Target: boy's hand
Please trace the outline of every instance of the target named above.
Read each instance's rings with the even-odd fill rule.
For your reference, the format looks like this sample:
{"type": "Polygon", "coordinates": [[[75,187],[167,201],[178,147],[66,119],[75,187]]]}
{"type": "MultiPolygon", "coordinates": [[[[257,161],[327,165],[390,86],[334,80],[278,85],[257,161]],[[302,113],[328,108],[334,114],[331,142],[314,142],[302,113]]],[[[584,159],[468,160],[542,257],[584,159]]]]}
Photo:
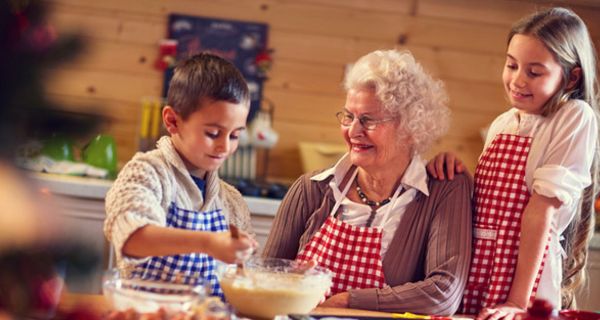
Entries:
{"type": "Polygon", "coordinates": [[[449,180],[453,180],[455,173],[461,173],[465,171],[465,167],[462,161],[456,157],[455,153],[449,152],[440,153],[428,162],[427,166],[427,171],[434,177],[440,180],[444,180],[445,176],[444,172],[446,171],[449,180]]]}
{"type": "Polygon", "coordinates": [[[233,239],[230,232],[220,232],[211,234],[209,243],[206,252],[211,256],[226,263],[235,263],[241,260],[245,260],[250,257],[251,254],[258,245],[256,241],[243,231],[239,231],[239,236],[237,239],[233,239]]]}

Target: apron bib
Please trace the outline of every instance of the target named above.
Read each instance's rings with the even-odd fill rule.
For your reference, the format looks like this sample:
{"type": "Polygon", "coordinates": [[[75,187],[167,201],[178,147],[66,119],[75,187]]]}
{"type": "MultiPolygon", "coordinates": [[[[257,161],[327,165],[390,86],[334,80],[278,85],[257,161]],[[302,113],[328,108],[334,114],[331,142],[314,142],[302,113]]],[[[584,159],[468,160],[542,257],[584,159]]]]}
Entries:
{"type": "Polygon", "coordinates": [[[361,227],[353,226],[339,220],[331,215],[307,244],[297,257],[298,261],[305,261],[316,260],[319,266],[326,267],[334,273],[332,281],[333,283],[328,295],[329,296],[352,289],[371,288],[382,288],[385,282],[380,252],[381,248],[381,231],[373,227],[361,227]]]}
{"type": "MultiPolygon", "coordinates": [[[[319,266],[326,267],[334,273],[331,290],[326,294],[329,296],[352,289],[373,288],[382,288],[385,283],[382,264],[381,249],[382,232],[379,228],[367,226],[367,227],[354,226],[337,219],[338,209],[349,188],[356,177],[359,170],[355,170],[340,197],[336,202],[328,218],[297,256],[297,260],[302,261],[316,260],[319,266]]],[[[400,186],[388,204],[389,211],[392,207],[402,188],[400,186]]]]}
{"type": "MultiPolygon", "coordinates": [[[[518,257],[521,223],[521,217],[530,197],[525,180],[525,169],[532,138],[506,134],[499,134],[485,151],[478,163],[475,173],[475,209],[473,249],[473,256],[467,283],[462,301],[463,307],[462,312],[468,314],[477,314],[484,308],[503,303],[507,300],[515,272],[518,257]]],[[[531,297],[535,297],[539,281],[544,265],[548,245],[546,245],[544,258],[538,271],[531,297]]]]}
{"type": "MultiPolygon", "coordinates": [[[[147,262],[137,266],[133,273],[133,275],[142,279],[182,283],[198,285],[202,285],[209,284],[211,291],[209,294],[218,296],[223,299],[224,297],[216,276],[216,262],[214,258],[204,253],[192,253],[169,256],[159,256],[150,258],[147,262]]],[[[221,209],[210,211],[200,212],[181,209],[177,207],[172,203],[169,208],[167,216],[167,227],[200,231],[223,232],[228,230],[228,225],[221,209]]]]}

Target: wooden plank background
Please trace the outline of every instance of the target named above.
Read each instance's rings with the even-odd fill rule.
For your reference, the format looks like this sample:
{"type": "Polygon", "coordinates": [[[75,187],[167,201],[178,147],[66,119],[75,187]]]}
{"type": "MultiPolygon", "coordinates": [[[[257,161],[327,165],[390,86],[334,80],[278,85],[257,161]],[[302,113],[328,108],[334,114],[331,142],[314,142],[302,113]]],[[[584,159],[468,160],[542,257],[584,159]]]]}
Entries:
{"type": "Polygon", "coordinates": [[[340,86],[345,66],[371,50],[397,47],[410,50],[430,73],[445,81],[451,99],[452,125],[448,134],[427,153],[427,157],[443,150],[455,150],[472,171],[482,147],[480,130],[507,108],[500,79],[506,44],[506,35],[511,24],[520,17],[538,8],[554,5],[569,6],[585,20],[598,48],[600,43],[600,2],[592,0],[561,1],[454,0],[146,0],[47,0],[52,9],[51,22],[60,33],[73,32],[83,33],[88,44],[87,49],[78,60],[52,71],[47,80],[48,93],[67,108],[82,109],[107,116],[111,121],[104,131],[115,136],[118,144],[119,164],[123,165],[136,151],[141,97],[161,95],[163,74],[152,66],[158,54],[158,41],[166,36],[166,23],[169,12],[268,23],[270,27],[269,47],[274,49],[274,62],[263,95],[275,104],[274,128],[280,135],[280,141],[270,153],[269,179],[291,181],[302,173],[298,143],[302,141],[343,143],[334,114],[344,104],[344,95],[340,86]]]}

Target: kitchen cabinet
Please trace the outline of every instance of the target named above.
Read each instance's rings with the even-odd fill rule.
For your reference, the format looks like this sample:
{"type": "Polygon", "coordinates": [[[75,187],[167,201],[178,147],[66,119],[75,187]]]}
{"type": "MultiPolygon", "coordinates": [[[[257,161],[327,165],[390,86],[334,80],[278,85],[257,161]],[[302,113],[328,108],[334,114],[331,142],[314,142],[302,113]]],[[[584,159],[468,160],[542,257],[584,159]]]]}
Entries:
{"type": "MultiPolygon", "coordinates": [[[[85,279],[71,279],[67,269],[66,282],[70,291],[81,293],[101,293],[101,280],[103,272],[114,264],[111,245],[105,239],[103,231],[103,224],[105,216],[104,201],[107,192],[111,185],[111,181],[97,179],[46,174],[33,174],[32,177],[38,188],[51,195],[64,221],[65,231],[73,241],[78,241],[90,248],[92,254],[102,261],[100,268],[89,277],[85,279]]],[[[280,201],[271,199],[250,197],[244,197],[251,212],[251,220],[260,248],[263,248],[271,228],[272,221],[279,205],[280,201]]]]}
{"type": "Polygon", "coordinates": [[[103,272],[112,264],[112,252],[110,252],[110,246],[105,239],[103,232],[103,224],[105,216],[104,205],[104,199],[86,198],[55,194],[54,197],[61,213],[63,217],[64,230],[67,232],[70,239],[86,246],[101,264],[90,276],[80,279],[73,279],[70,275],[67,268],[66,277],[66,282],[70,291],[82,293],[96,293],[101,292],[101,280],[103,272]]]}
{"type": "Polygon", "coordinates": [[[107,191],[112,182],[106,180],[47,174],[33,174],[32,178],[37,187],[43,192],[51,195],[51,200],[57,208],[64,227],[65,236],[71,241],[84,245],[97,260],[102,262],[90,276],[83,278],[73,278],[67,268],[65,276],[66,283],[70,291],[81,293],[101,293],[101,281],[103,273],[112,263],[110,247],[103,234],[103,222],[105,217],[104,200],[107,191]]]}

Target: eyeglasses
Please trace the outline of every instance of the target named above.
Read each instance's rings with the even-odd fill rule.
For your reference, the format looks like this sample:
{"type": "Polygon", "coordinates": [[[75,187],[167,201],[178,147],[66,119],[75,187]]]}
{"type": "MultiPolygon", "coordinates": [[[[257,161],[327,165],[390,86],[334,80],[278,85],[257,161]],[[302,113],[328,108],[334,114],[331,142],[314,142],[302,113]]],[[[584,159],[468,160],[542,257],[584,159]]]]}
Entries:
{"type": "MultiPolygon", "coordinates": [[[[378,124],[396,119],[393,117],[381,119],[372,119],[368,117],[363,115],[358,117],[359,122],[365,130],[374,130],[378,124]]],[[[352,113],[344,111],[336,112],[336,117],[341,125],[347,127],[351,126],[354,121],[355,117],[352,113]]]]}

